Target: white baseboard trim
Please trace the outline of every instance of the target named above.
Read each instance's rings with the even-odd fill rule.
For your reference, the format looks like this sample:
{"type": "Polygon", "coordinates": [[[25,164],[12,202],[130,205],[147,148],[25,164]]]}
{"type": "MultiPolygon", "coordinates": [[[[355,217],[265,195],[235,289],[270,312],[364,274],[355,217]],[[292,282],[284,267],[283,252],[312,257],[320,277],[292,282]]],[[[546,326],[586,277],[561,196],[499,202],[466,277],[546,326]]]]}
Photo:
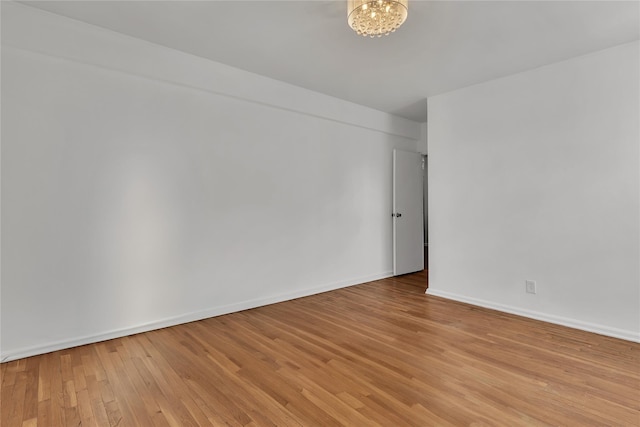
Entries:
{"type": "Polygon", "coordinates": [[[378,274],[355,278],[291,292],[253,299],[200,311],[188,313],[147,323],[88,336],[54,342],[36,346],[0,352],[0,363],[6,362],[46,353],[99,342],[186,323],[213,317],[304,297],[377,280],[392,277],[392,271],[387,271],[378,274]]]}
{"type": "Polygon", "coordinates": [[[486,308],[547,322],[602,335],[640,343],[640,333],[627,330],[619,329],[555,315],[529,310],[475,298],[430,288],[424,293],[431,295],[486,308]]]}

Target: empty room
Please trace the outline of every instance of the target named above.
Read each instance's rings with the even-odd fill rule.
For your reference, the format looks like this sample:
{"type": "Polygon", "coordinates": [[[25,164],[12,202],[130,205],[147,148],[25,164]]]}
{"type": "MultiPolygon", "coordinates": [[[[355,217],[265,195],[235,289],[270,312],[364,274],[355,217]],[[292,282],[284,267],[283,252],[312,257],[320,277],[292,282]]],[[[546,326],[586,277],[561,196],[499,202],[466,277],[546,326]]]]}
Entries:
{"type": "Polygon", "coordinates": [[[0,426],[640,426],[640,1],[235,0],[231,1],[4,1],[0,1],[1,33],[0,426]]]}

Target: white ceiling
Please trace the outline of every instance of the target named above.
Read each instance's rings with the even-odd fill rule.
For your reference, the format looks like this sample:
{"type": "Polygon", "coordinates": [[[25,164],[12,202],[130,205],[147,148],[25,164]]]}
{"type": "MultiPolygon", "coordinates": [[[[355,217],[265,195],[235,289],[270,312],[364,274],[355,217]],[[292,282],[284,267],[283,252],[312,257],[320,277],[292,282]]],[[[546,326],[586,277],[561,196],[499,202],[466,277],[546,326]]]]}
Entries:
{"type": "Polygon", "coordinates": [[[303,87],[418,121],[426,121],[426,97],[639,39],[640,35],[640,1],[410,1],[408,19],[397,32],[385,37],[372,39],[358,36],[346,25],[346,0],[324,1],[236,1],[31,1],[23,3],[303,87]]]}

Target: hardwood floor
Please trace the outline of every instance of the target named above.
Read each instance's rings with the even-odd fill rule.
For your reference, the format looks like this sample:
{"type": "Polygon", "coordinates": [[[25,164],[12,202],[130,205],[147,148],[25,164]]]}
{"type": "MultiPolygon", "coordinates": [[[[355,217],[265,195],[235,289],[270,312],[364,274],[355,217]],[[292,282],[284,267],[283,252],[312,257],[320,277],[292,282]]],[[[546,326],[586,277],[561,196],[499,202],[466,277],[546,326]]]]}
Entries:
{"type": "Polygon", "coordinates": [[[425,273],[416,273],[170,328],[38,356],[2,364],[1,426],[188,426],[192,425],[269,426],[447,426],[486,425],[525,426],[563,425],[568,426],[640,426],[640,345],[457,303],[424,294],[425,273]]]}

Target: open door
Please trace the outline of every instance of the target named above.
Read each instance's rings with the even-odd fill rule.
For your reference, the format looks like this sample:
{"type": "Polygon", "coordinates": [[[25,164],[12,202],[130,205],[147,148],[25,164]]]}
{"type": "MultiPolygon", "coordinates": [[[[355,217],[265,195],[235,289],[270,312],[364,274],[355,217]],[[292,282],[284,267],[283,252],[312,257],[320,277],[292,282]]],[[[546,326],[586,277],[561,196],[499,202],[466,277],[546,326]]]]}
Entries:
{"type": "Polygon", "coordinates": [[[423,156],[418,153],[393,150],[393,261],[394,275],[399,275],[424,270],[424,243],[423,188],[423,156]]]}

